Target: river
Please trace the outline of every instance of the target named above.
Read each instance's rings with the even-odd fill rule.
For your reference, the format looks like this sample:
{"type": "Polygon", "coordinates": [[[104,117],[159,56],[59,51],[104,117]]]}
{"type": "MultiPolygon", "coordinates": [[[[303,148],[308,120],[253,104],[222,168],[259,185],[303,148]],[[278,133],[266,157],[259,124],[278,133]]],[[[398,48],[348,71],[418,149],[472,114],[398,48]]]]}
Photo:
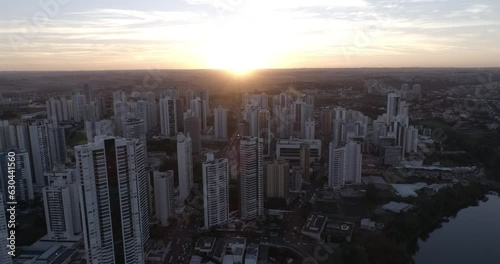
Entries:
{"type": "Polygon", "coordinates": [[[419,250],[414,257],[416,264],[446,264],[450,263],[457,264],[496,264],[500,263],[500,197],[488,195],[489,200],[485,202],[479,202],[479,205],[466,208],[457,213],[456,218],[452,219],[447,223],[442,223],[442,227],[433,231],[426,241],[419,240],[419,250]]]}

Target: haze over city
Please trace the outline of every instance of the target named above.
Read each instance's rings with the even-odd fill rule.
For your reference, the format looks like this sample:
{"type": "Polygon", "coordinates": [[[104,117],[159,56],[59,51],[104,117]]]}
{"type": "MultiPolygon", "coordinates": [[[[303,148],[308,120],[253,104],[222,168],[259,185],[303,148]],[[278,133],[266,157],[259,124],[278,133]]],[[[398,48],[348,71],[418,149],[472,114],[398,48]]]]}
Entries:
{"type": "Polygon", "coordinates": [[[240,73],[259,68],[398,67],[499,67],[500,20],[498,16],[500,2],[492,0],[470,1],[423,0],[395,1],[362,0],[342,1],[312,0],[308,1],[221,0],[127,1],[77,1],[73,0],[35,1],[24,0],[3,2],[0,12],[0,71],[152,69],[225,69],[240,73]]]}

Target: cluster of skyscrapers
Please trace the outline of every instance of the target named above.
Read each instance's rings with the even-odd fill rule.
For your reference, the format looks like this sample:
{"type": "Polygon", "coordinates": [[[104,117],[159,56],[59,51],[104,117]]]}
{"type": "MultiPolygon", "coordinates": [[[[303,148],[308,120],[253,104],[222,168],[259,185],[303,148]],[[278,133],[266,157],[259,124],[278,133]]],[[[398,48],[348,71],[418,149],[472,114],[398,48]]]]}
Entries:
{"type": "MultiPolygon", "coordinates": [[[[321,125],[321,131],[327,134],[332,126],[332,139],[329,149],[329,184],[332,188],[337,189],[341,188],[347,183],[357,184],[361,183],[362,152],[366,152],[370,149],[376,149],[384,164],[390,166],[398,166],[407,156],[417,152],[419,136],[419,131],[416,127],[409,125],[409,105],[406,100],[403,100],[402,92],[389,92],[387,95],[387,102],[386,113],[380,116],[375,120],[371,120],[359,112],[337,108],[333,109],[323,108],[320,113],[321,125]],[[333,124],[329,123],[333,116],[333,124]],[[369,130],[369,124],[371,124],[371,130],[369,130]]],[[[420,86],[415,84],[412,94],[416,96],[420,94],[420,86]]],[[[409,90],[408,85],[403,85],[402,91],[409,90]]],[[[408,93],[405,97],[409,97],[408,93]]]]}
{"type": "MultiPolygon", "coordinates": [[[[112,99],[113,118],[107,119],[107,106],[103,97],[93,97],[91,86],[85,85],[81,91],[74,92],[71,98],[51,98],[46,102],[47,118],[11,124],[7,121],[0,121],[0,145],[1,207],[7,199],[7,152],[16,152],[16,199],[28,203],[39,193],[43,199],[49,239],[62,241],[83,237],[87,263],[141,263],[145,261],[144,247],[150,239],[150,222],[165,226],[176,216],[176,208],[190,198],[194,187],[193,156],[202,152],[201,145],[202,135],[207,135],[213,130],[214,139],[228,140],[228,110],[220,105],[210,113],[208,89],[198,92],[187,90],[182,98],[175,87],[166,89],[158,97],[152,92],[134,92],[129,96],[123,91],[113,92],[112,99]],[[160,136],[176,141],[176,155],[178,175],[172,170],[161,171],[148,163],[147,133],[158,128],[160,136]],[[84,126],[87,141],[76,145],[73,151],[66,148],[65,122],[84,126]],[[207,118],[213,115],[213,128],[207,122],[207,118]],[[178,188],[174,185],[177,176],[178,188]]],[[[405,156],[417,152],[418,129],[409,125],[408,104],[403,98],[419,94],[419,87],[414,87],[410,93],[392,92],[387,95],[387,112],[373,121],[360,112],[338,107],[322,107],[317,113],[319,124],[315,121],[314,97],[291,92],[286,92],[270,97],[265,94],[243,94],[242,120],[225,156],[206,152],[202,165],[202,179],[204,226],[206,230],[226,225],[230,218],[230,186],[234,183],[239,193],[239,217],[245,222],[258,220],[265,215],[264,201],[269,198],[289,199],[289,192],[301,191],[303,182],[310,182],[311,163],[322,160],[322,140],[329,140],[328,171],[328,185],[338,190],[346,184],[361,184],[362,154],[375,146],[386,164],[396,166],[405,156]]],[[[0,212],[0,235],[4,232],[4,215],[0,212]]]]}
{"type": "MultiPolygon", "coordinates": [[[[200,139],[201,131],[207,129],[208,104],[209,100],[208,90],[201,91],[200,96],[189,100],[190,104],[179,98],[175,88],[167,89],[158,100],[153,92],[140,93],[134,92],[129,96],[121,91],[113,92],[113,119],[105,119],[107,110],[104,97],[93,98],[90,85],[84,85],[83,89],[73,93],[71,98],[51,98],[46,102],[47,118],[27,121],[11,124],[7,121],[0,121],[0,165],[3,164],[0,172],[2,201],[6,201],[8,173],[7,169],[8,151],[16,152],[16,200],[28,204],[39,194],[44,204],[47,227],[47,239],[54,241],[71,241],[83,237],[87,263],[141,263],[145,261],[144,246],[148,244],[151,216],[162,225],[168,225],[170,219],[175,217],[175,198],[183,201],[189,197],[193,184],[193,152],[201,150],[200,139]],[[179,185],[178,192],[175,187],[173,170],[160,171],[147,168],[147,132],[158,127],[163,136],[176,137],[179,185]],[[87,142],[77,143],[74,151],[66,148],[66,128],[72,128],[71,124],[84,125],[87,142]]],[[[219,106],[215,111],[217,138],[227,139],[227,110],[219,106]]],[[[4,219],[0,219],[0,232],[6,231],[4,219]]],[[[194,91],[188,90],[185,97],[194,97],[194,91]]],[[[0,215],[5,218],[3,209],[0,215]]]]}

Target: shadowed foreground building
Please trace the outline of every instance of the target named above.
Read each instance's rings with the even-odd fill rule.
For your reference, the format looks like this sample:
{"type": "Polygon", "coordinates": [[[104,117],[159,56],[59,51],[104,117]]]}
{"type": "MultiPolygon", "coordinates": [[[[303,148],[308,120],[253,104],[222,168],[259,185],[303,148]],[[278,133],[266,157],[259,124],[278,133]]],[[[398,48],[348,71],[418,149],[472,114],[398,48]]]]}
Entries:
{"type": "Polygon", "coordinates": [[[82,211],[82,221],[87,263],[144,263],[144,252],[143,247],[149,239],[149,220],[146,184],[144,148],[139,140],[133,140],[111,137],[96,137],[94,143],[74,147],[78,174],[81,181],[79,192],[82,211]]]}
{"type": "Polygon", "coordinates": [[[1,192],[0,195],[0,235],[2,239],[0,239],[0,262],[3,264],[8,264],[12,263],[12,258],[8,253],[9,249],[7,246],[9,242],[10,241],[6,239],[8,236],[9,231],[7,228],[7,224],[6,211],[4,205],[3,196],[1,192]]]}

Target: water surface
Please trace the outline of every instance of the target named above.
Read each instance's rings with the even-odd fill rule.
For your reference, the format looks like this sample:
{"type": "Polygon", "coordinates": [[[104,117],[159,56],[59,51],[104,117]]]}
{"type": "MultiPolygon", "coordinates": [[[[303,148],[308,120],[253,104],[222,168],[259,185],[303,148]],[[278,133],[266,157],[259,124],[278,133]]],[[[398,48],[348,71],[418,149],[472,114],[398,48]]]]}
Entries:
{"type": "Polygon", "coordinates": [[[490,195],[488,202],[480,202],[478,206],[465,208],[458,213],[455,219],[450,219],[449,223],[442,223],[442,227],[433,231],[426,241],[419,240],[420,249],[414,257],[416,264],[470,264],[500,264],[500,197],[490,195]]]}

